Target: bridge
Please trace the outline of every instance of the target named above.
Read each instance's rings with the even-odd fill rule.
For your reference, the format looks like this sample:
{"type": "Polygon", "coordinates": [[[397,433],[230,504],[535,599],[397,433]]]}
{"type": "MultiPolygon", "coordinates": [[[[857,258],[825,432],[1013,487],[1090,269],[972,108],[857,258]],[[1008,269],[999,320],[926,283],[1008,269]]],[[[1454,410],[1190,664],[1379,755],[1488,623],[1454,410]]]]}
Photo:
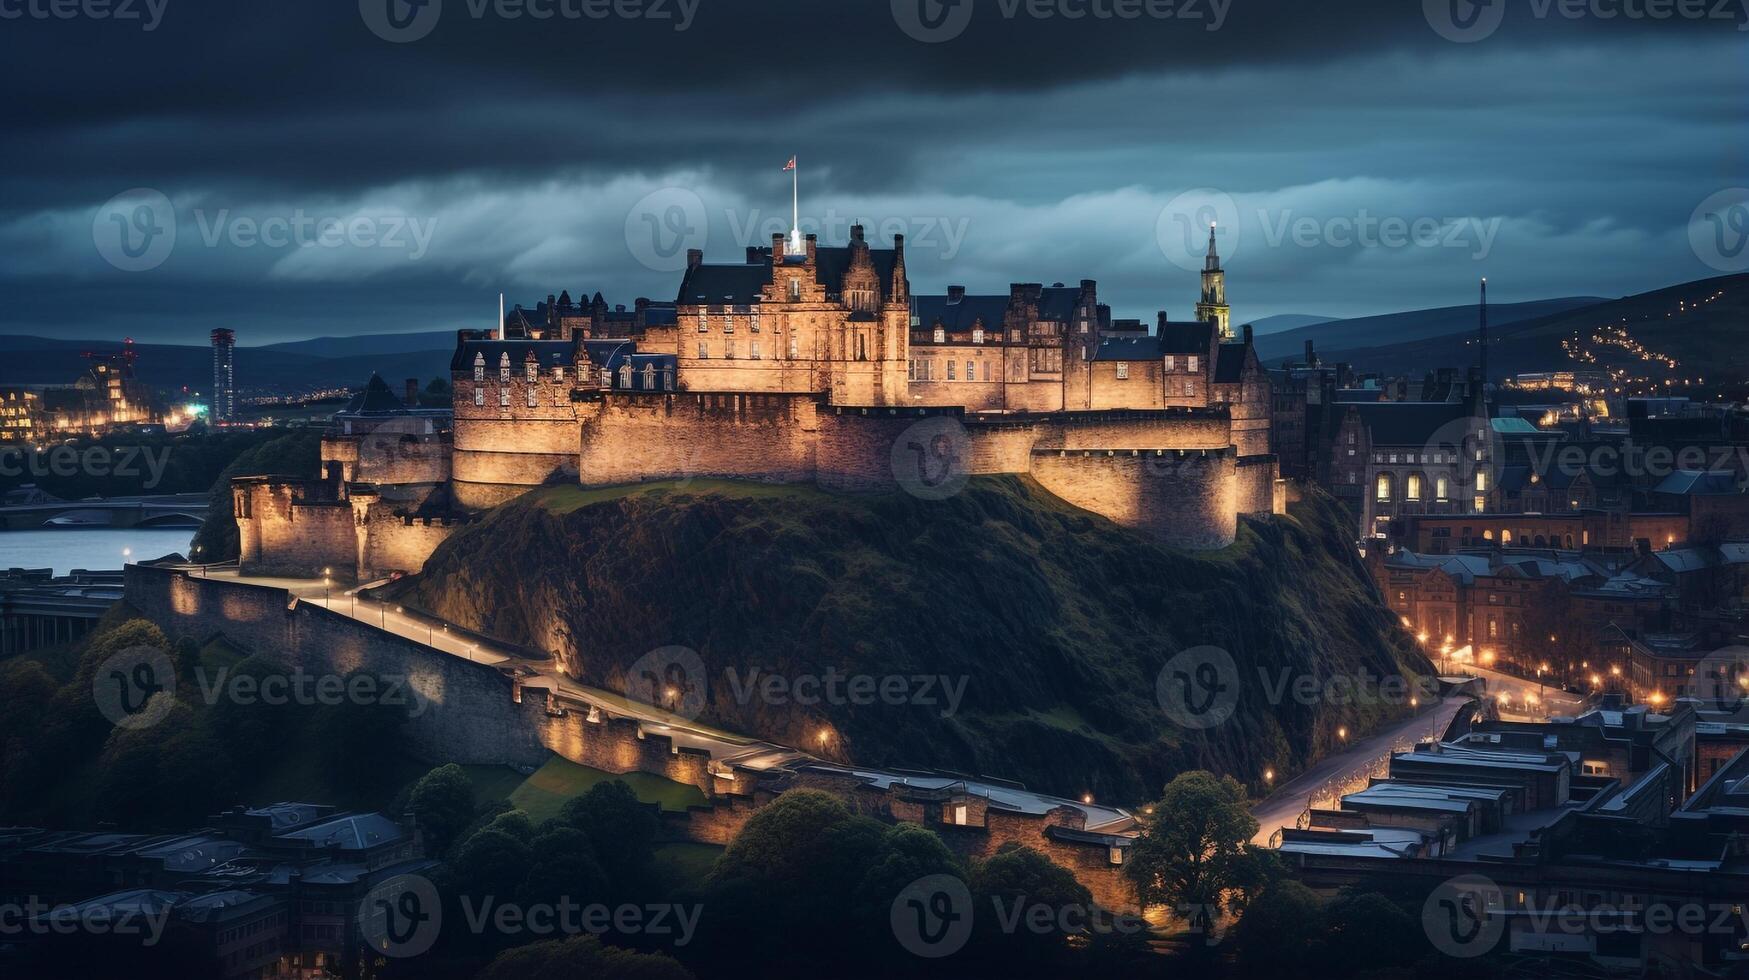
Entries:
{"type": "Polygon", "coordinates": [[[152,496],[123,497],[69,501],[38,498],[30,501],[0,507],[0,530],[22,530],[48,528],[133,528],[137,527],[196,528],[203,522],[210,508],[205,492],[152,496]]]}
{"type": "Polygon", "coordinates": [[[46,569],[13,569],[0,574],[0,655],[9,655],[73,642],[88,634],[101,617],[123,596],[121,571],[75,571],[72,575],[56,578],[46,569]]]}

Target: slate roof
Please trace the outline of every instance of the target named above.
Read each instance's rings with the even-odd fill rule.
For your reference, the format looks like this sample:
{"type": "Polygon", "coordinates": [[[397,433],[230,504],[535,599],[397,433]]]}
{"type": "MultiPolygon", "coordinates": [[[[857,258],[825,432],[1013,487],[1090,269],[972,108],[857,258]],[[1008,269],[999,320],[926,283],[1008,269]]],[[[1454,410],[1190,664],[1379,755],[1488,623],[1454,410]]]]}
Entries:
{"type": "Polygon", "coordinates": [[[913,307],[921,329],[932,329],[938,323],[949,332],[964,332],[972,330],[976,322],[981,319],[985,330],[1000,332],[1003,328],[1009,297],[1005,295],[965,295],[958,303],[950,302],[947,295],[913,296],[913,307]]]}
{"type": "Polygon", "coordinates": [[[1040,319],[1068,323],[1074,318],[1080,297],[1080,287],[1052,286],[1042,288],[1038,305],[1038,315],[1040,319]]]}
{"type": "MultiPolygon", "coordinates": [[[[851,265],[853,250],[850,246],[840,247],[816,247],[816,278],[833,298],[841,291],[844,275],[851,265]]],[[[869,247],[868,251],[884,298],[889,295],[897,257],[896,250],[869,247]]]]}
{"type": "Polygon", "coordinates": [[[1220,384],[1237,384],[1242,381],[1246,363],[1246,345],[1242,343],[1222,343],[1218,351],[1213,382],[1220,384]]]}
{"type": "Polygon", "coordinates": [[[372,414],[388,414],[404,412],[408,408],[378,374],[373,373],[363,390],[354,395],[343,410],[343,414],[353,415],[372,414]]]}
{"type": "Polygon", "coordinates": [[[1161,354],[1206,354],[1210,348],[1215,327],[1212,323],[1202,321],[1182,322],[1167,321],[1159,325],[1155,335],[1159,338],[1161,354]]]}
{"type": "Polygon", "coordinates": [[[459,343],[451,364],[451,372],[464,372],[472,370],[476,353],[484,355],[485,366],[490,371],[499,368],[502,354],[508,353],[511,367],[520,369],[531,352],[543,369],[558,366],[568,366],[574,363],[574,343],[566,340],[464,340],[459,343]]]}
{"type": "Polygon", "coordinates": [[[1734,475],[1728,472],[1713,472],[1694,470],[1680,470],[1664,478],[1653,491],[1657,493],[1686,496],[1695,495],[1712,495],[1733,494],[1738,492],[1734,475]]]}
{"type": "Polygon", "coordinates": [[[732,305],[747,305],[759,302],[764,287],[772,281],[770,250],[766,248],[760,261],[740,264],[702,264],[688,269],[681,283],[676,303],[681,304],[732,305]]]}
{"type": "Polygon", "coordinates": [[[1103,337],[1094,354],[1094,361],[1139,361],[1160,360],[1163,356],[1159,337],[1149,335],[1137,337],[1103,337]]]}
{"type": "Polygon", "coordinates": [[[1422,447],[1429,446],[1441,428],[1453,422],[1471,416],[1468,407],[1457,403],[1390,402],[1352,402],[1348,410],[1358,413],[1362,423],[1369,430],[1373,446],[1401,446],[1422,447]]]}

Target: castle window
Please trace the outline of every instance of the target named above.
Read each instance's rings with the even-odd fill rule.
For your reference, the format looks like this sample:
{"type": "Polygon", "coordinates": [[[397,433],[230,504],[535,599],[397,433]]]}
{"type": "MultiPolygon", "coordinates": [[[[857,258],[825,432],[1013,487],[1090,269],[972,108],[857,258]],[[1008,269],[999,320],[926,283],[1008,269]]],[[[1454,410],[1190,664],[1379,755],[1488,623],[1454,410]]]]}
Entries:
{"type": "Polygon", "coordinates": [[[735,359],[735,346],[733,341],[726,341],[724,357],[726,359],[735,359]]]}
{"type": "Polygon", "coordinates": [[[760,342],[757,340],[752,340],[750,343],[749,358],[757,360],[762,358],[760,342]]]}
{"type": "Polygon", "coordinates": [[[701,308],[698,318],[698,332],[705,333],[709,331],[707,309],[701,308]]]}
{"type": "Polygon", "coordinates": [[[484,387],[476,386],[474,390],[474,404],[477,406],[485,406],[485,392],[484,387]]]}
{"type": "Polygon", "coordinates": [[[509,382],[510,378],[511,366],[508,351],[501,354],[499,366],[500,382],[509,382]]]}
{"type": "Polygon", "coordinates": [[[552,376],[554,381],[562,381],[564,378],[564,368],[561,366],[555,365],[552,370],[552,376]]]}
{"type": "Polygon", "coordinates": [[[477,352],[474,360],[473,371],[473,377],[476,382],[484,381],[485,375],[485,363],[483,353],[477,352]]]}
{"type": "Polygon", "coordinates": [[[708,342],[701,341],[698,346],[698,359],[709,359],[709,347],[708,342]]]}
{"type": "Polygon", "coordinates": [[[1378,502],[1390,502],[1392,498],[1392,482],[1389,474],[1380,474],[1377,479],[1375,495],[1378,502]]]}
{"type": "Polygon", "coordinates": [[[798,338],[795,331],[792,330],[789,335],[788,342],[788,358],[792,360],[798,358],[798,338]]]}
{"type": "Polygon", "coordinates": [[[751,312],[749,319],[749,328],[751,332],[756,333],[760,332],[761,328],[760,315],[758,312],[751,312]]]}
{"type": "Polygon", "coordinates": [[[1436,492],[1436,499],[1440,501],[1445,501],[1449,499],[1449,479],[1443,475],[1436,478],[1435,490],[1436,492]]]}
{"type": "Polygon", "coordinates": [[[974,344],[982,344],[985,342],[984,337],[984,331],[982,327],[974,327],[972,338],[974,344]]]}
{"type": "Polygon", "coordinates": [[[945,342],[945,332],[944,328],[940,326],[936,326],[933,331],[933,338],[934,342],[939,343],[945,342]]]}
{"type": "Polygon", "coordinates": [[[946,377],[948,381],[956,380],[956,362],[950,358],[946,363],[946,377]]]}
{"type": "Polygon", "coordinates": [[[537,408],[538,388],[531,386],[525,388],[526,398],[526,406],[529,408],[537,408]]]}
{"type": "Polygon", "coordinates": [[[1126,362],[1119,362],[1115,365],[1117,379],[1126,381],[1129,377],[1129,364],[1126,362]]]}
{"type": "Polygon", "coordinates": [[[975,380],[975,363],[969,360],[965,362],[965,381],[971,381],[975,380]]]}
{"type": "Polygon", "coordinates": [[[632,366],[628,363],[622,365],[619,371],[620,381],[620,387],[628,389],[632,387],[633,373],[632,366]]]}
{"type": "Polygon", "coordinates": [[[525,381],[532,384],[538,380],[538,365],[535,361],[531,360],[525,363],[525,381]]]}
{"type": "Polygon", "coordinates": [[[499,388],[499,403],[500,407],[508,407],[510,403],[510,391],[508,387],[499,388]]]}
{"type": "Polygon", "coordinates": [[[1420,501],[1422,494],[1422,477],[1418,474],[1411,474],[1407,477],[1406,486],[1406,499],[1410,501],[1420,501]]]}
{"type": "Polygon", "coordinates": [[[1478,470],[1475,475],[1475,489],[1478,494],[1486,493],[1488,489],[1488,474],[1486,470],[1478,470]]]}
{"type": "Polygon", "coordinates": [[[1164,366],[1167,371],[1171,371],[1175,369],[1176,365],[1176,359],[1175,355],[1167,354],[1164,359],[1164,366]]]}
{"type": "Polygon", "coordinates": [[[644,368],[643,386],[645,390],[654,390],[655,386],[655,365],[647,363],[644,368]]]}
{"type": "Polygon", "coordinates": [[[799,278],[792,277],[787,281],[788,293],[788,299],[792,302],[799,302],[801,298],[801,286],[799,278]]]}
{"type": "Polygon", "coordinates": [[[986,360],[983,364],[982,379],[987,382],[990,381],[991,367],[990,362],[986,360]]]}
{"type": "Polygon", "coordinates": [[[1187,358],[1187,369],[1192,372],[1197,372],[1199,369],[1199,358],[1195,355],[1189,355],[1187,358]]]}

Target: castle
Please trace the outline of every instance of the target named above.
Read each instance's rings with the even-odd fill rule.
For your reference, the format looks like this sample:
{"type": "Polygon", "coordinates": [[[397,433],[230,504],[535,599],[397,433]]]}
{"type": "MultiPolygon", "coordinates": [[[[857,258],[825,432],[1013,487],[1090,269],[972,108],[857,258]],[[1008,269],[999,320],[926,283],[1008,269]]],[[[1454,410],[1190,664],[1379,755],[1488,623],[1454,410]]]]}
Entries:
{"type": "Polygon", "coordinates": [[[1027,474],[1060,498],[1181,548],[1217,549],[1233,542],[1239,515],[1280,513],[1285,492],[1270,445],[1270,384],[1253,348],[1249,327],[1233,336],[1213,227],[1194,320],[1113,320],[1092,279],[1073,285],[1012,284],[1007,294],[973,295],[954,285],[941,295],[911,294],[902,235],[886,249],[867,242],[859,224],[842,247],[820,246],[813,235],[777,235],[736,262],[715,265],[691,249],[676,300],[609,309],[601,296],[575,303],[567,293],[505,315],[495,331],[460,331],[452,364],[453,432],[376,380],[339,414],[323,445],[318,478],[241,477],[232,486],[245,573],[332,574],[364,580],[419,569],[436,544],[473,515],[536,487],[560,481],[596,486],[699,477],[806,483],[837,491],[933,490],[969,474],[1027,474]]]}

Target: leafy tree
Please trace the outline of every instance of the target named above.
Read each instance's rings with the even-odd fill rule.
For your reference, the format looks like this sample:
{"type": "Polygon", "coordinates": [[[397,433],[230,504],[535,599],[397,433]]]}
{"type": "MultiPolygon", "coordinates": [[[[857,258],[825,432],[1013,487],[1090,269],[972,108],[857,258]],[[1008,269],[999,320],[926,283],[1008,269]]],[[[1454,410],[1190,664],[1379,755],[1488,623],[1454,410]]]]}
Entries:
{"type": "Polygon", "coordinates": [[[429,853],[443,854],[473,819],[476,806],[474,789],[464,770],[458,765],[452,763],[430,771],[417,782],[409,799],[409,808],[426,838],[429,853]]]}
{"type": "MultiPolygon", "coordinates": [[[[315,715],[312,726],[321,758],[328,772],[343,791],[356,793],[364,790],[379,776],[381,759],[398,753],[403,743],[403,728],[408,714],[405,705],[386,704],[379,700],[357,700],[346,696],[337,703],[319,706],[315,715]]],[[[346,678],[347,690],[352,690],[354,679],[366,675],[353,675],[346,678]]],[[[389,688],[378,682],[374,689],[380,692],[389,688]]]]}
{"type": "Polygon", "coordinates": [[[1123,869],[1144,904],[1163,904],[1174,908],[1201,907],[1214,914],[1226,907],[1227,892],[1256,870],[1245,861],[1249,843],[1259,826],[1250,813],[1246,792],[1236,780],[1197,770],[1178,775],[1143,819],[1143,832],[1133,846],[1123,869]]]}
{"type": "Polygon", "coordinates": [[[1238,959],[1248,976],[1301,975],[1309,965],[1324,959],[1325,911],[1317,895],[1299,882],[1290,879],[1277,882],[1259,895],[1241,917],[1234,931],[1238,959]]]}
{"type": "Polygon", "coordinates": [[[973,955],[978,962],[993,965],[996,973],[1054,972],[1060,970],[1069,953],[1069,930],[1084,932],[1092,929],[1094,903],[1090,892],[1067,871],[1036,850],[1010,841],[989,858],[972,864],[969,885],[975,907],[973,955]],[[1035,928],[1034,923],[1049,922],[1044,929],[1035,928]]]}
{"type": "Polygon", "coordinates": [[[596,858],[615,886],[623,891],[642,878],[652,859],[661,827],[655,808],[642,802],[623,780],[599,782],[581,795],[566,802],[559,815],[559,822],[582,831],[596,846],[596,858]]]}
{"type": "Polygon", "coordinates": [[[607,876],[598,863],[594,845],[582,831],[555,823],[548,823],[534,837],[529,847],[535,858],[528,869],[522,888],[525,903],[556,905],[565,897],[579,904],[589,904],[604,900],[608,891],[607,876]]]}
{"type": "Polygon", "coordinates": [[[594,936],[579,936],[564,940],[535,943],[502,953],[478,975],[478,980],[572,980],[586,976],[592,980],[691,980],[693,974],[667,956],[639,953],[607,946],[594,936]]]}
{"type": "Polygon", "coordinates": [[[1325,910],[1327,944],[1330,951],[1332,975],[1353,975],[1367,971],[1411,964],[1423,951],[1420,924],[1398,905],[1376,892],[1339,896],[1327,904],[1325,910]]]}
{"type": "Polygon", "coordinates": [[[475,833],[460,845],[451,867],[454,890],[461,895],[469,896],[477,903],[490,898],[498,902],[514,902],[520,897],[522,884],[533,861],[534,856],[528,842],[503,830],[487,828],[475,833]]]}
{"type": "Polygon", "coordinates": [[[807,880],[815,869],[830,862],[831,830],[851,819],[850,811],[839,799],[827,793],[811,790],[790,790],[754,814],[731,843],[712,872],[712,879],[721,881],[745,876],[776,884],[791,884],[807,880]]]}

